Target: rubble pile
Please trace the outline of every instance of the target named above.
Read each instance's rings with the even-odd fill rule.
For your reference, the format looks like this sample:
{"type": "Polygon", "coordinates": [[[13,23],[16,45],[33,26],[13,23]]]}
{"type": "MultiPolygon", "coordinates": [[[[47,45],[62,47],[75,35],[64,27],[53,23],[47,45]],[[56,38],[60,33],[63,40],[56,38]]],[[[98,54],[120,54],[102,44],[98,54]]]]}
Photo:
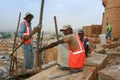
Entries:
{"type": "MultiPolygon", "coordinates": [[[[9,71],[10,61],[9,56],[12,52],[13,43],[12,38],[8,38],[10,39],[1,39],[0,44],[1,45],[0,48],[0,80],[7,80],[9,76],[9,71]]],[[[20,47],[17,51],[18,63],[18,67],[24,67],[20,65],[23,65],[23,60],[22,62],[23,58],[22,50],[20,47]]]]}

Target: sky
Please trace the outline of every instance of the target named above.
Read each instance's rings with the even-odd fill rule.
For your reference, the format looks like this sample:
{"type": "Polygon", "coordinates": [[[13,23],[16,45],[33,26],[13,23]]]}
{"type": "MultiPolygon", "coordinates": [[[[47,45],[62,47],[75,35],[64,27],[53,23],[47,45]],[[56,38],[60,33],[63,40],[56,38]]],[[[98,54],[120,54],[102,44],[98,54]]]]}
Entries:
{"type": "MultiPolygon", "coordinates": [[[[43,16],[43,19],[42,24],[43,22],[42,30],[46,31],[55,31],[54,15],[55,17],[56,15],[57,21],[58,29],[61,29],[63,25],[68,24],[70,24],[71,25],[73,29],[80,29],[84,26],[95,24],[102,24],[102,18],[104,10],[104,8],[102,4],[102,0],[45,0],[43,16]]],[[[33,20],[32,21],[32,28],[33,28],[38,25],[39,21],[40,14],[41,0],[0,0],[0,31],[16,31],[17,26],[18,22],[19,13],[21,12],[22,13],[21,18],[21,23],[23,20],[23,18],[26,12],[31,12],[34,16],[33,20]]]]}

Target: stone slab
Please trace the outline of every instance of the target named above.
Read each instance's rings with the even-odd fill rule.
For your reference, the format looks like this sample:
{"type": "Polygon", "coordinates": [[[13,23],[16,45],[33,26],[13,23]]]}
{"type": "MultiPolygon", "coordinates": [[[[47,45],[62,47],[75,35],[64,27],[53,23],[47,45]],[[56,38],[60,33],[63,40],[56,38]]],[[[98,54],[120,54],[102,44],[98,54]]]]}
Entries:
{"type": "Polygon", "coordinates": [[[105,68],[102,70],[98,72],[98,80],[120,80],[120,65],[116,65],[112,66],[105,68]]]}
{"type": "Polygon", "coordinates": [[[104,61],[107,57],[107,55],[105,54],[101,54],[94,52],[93,51],[87,59],[86,57],[86,60],[84,64],[86,66],[90,66],[98,68],[96,69],[98,70],[102,69],[105,65],[105,61],[104,61]]]}
{"type": "Polygon", "coordinates": [[[58,66],[54,66],[52,67],[37,74],[33,76],[28,79],[25,80],[94,80],[96,76],[96,68],[94,67],[90,67],[84,66],[83,71],[81,72],[71,74],[64,76],[63,76],[53,79],[50,78],[58,76],[65,74],[68,74],[70,72],[68,71],[63,71],[58,69],[58,66]]]}

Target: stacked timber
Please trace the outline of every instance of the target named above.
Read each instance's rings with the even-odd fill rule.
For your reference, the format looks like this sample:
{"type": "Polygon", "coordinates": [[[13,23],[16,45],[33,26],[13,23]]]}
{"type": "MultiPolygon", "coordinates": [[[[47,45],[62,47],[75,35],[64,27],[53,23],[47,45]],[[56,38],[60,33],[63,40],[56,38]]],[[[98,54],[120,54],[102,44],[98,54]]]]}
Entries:
{"type": "Polygon", "coordinates": [[[101,25],[91,25],[89,26],[83,26],[83,28],[84,34],[88,36],[89,37],[98,37],[99,35],[100,33],[101,35],[102,27],[101,25]]]}
{"type": "Polygon", "coordinates": [[[120,14],[119,16],[120,12],[120,0],[114,0],[116,1],[112,0],[106,0],[108,1],[104,0],[103,0],[103,4],[105,8],[105,11],[103,15],[103,23],[102,21],[103,26],[101,27],[103,27],[102,32],[104,35],[106,32],[106,24],[107,22],[110,23],[110,24],[112,28],[111,36],[115,38],[119,38],[120,36],[120,30],[119,32],[120,24],[119,26],[120,20],[120,14]]]}

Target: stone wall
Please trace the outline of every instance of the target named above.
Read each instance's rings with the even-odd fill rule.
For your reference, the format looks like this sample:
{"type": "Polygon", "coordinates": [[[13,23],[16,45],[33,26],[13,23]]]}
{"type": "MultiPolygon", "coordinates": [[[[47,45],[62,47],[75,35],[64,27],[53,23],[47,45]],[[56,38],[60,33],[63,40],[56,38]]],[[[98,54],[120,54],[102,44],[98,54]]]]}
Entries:
{"type": "Polygon", "coordinates": [[[83,28],[84,34],[88,36],[89,37],[98,37],[99,35],[100,33],[101,35],[102,27],[101,25],[91,25],[89,26],[83,26],[83,28]]]}
{"type": "Polygon", "coordinates": [[[110,23],[111,27],[112,25],[112,29],[111,36],[117,38],[115,37],[120,37],[120,30],[119,32],[120,24],[119,26],[120,20],[120,14],[119,16],[120,12],[120,0],[114,0],[116,1],[112,0],[103,0],[103,4],[105,8],[105,12],[103,14],[103,18],[102,27],[103,25],[102,33],[105,34],[106,32],[106,24],[107,22],[110,23]]]}

